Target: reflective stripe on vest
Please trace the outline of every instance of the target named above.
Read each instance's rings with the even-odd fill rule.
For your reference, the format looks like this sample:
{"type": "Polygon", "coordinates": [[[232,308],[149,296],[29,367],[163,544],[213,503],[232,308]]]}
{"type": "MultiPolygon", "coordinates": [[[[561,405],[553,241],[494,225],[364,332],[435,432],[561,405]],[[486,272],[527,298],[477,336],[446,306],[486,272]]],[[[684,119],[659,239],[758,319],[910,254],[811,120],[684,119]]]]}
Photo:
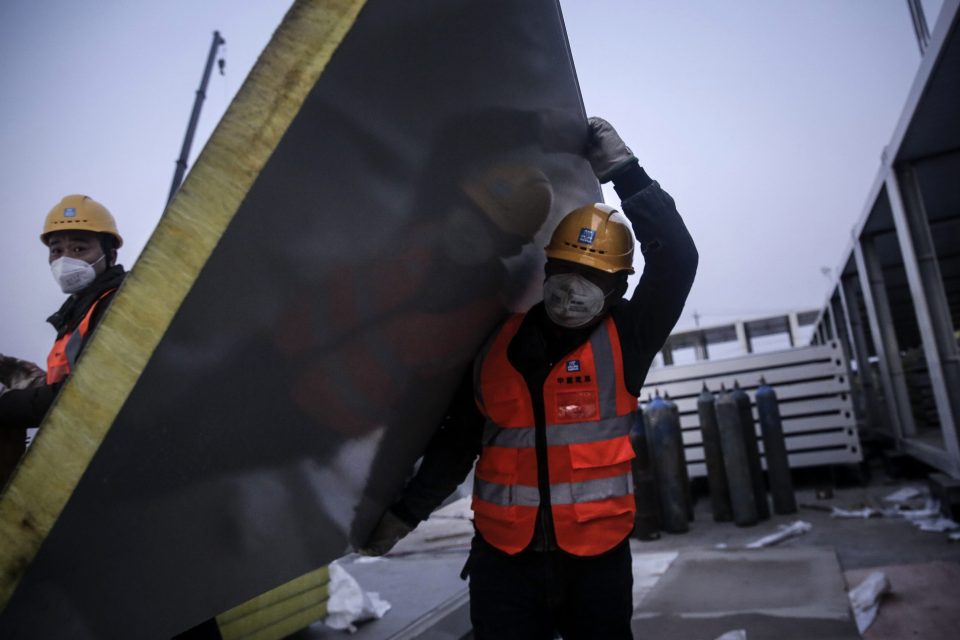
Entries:
{"type": "Polygon", "coordinates": [[[74,331],[66,333],[57,339],[48,355],[46,384],[54,384],[63,380],[76,366],[76,362],[85,339],[89,331],[92,316],[98,304],[116,289],[111,289],[103,294],[92,304],[83,318],[74,331]]]}
{"type": "MultiPolygon", "coordinates": [[[[550,484],[551,505],[567,505],[589,501],[601,500],[611,497],[619,497],[633,494],[633,484],[632,473],[611,477],[574,483],[550,484]]],[[[475,482],[475,495],[482,500],[502,506],[518,506],[537,507],[539,503],[539,491],[537,487],[517,485],[506,485],[480,481],[475,482]]]]}
{"type": "MultiPolygon", "coordinates": [[[[628,434],[635,419],[637,400],[625,388],[619,337],[612,319],[608,317],[592,332],[589,340],[557,363],[546,380],[543,391],[550,500],[558,546],[575,555],[596,555],[613,547],[629,534],[633,524],[634,503],[630,460],[634,457],[628,434]]],[[[488,420],[484,428],[482,453],[476,469],[474,493],[475,525],[486,541],[507,553],[518,553],[531,542],[540,501],[535,444],[536,431],[531,397],[521,374],[508,363],[507,350],[524,317],[512,316],[482,351],[475,368],[475,391],[478,405],[488,420]]]]}
{"type": "MultiPolygon", "coordinates": [[[[635,418],[632,414],[628,414],[594,422],[582,422],[551,426],[547,431],[547,445],[552,446],[591,442],[598,440],[609,439],[628,434],[635,418]]],[[[484,426],[483,445],[488,446],[522,448],[535,446],[535,431],[531,429],[505,429],[489,421],[484,426]]]]}

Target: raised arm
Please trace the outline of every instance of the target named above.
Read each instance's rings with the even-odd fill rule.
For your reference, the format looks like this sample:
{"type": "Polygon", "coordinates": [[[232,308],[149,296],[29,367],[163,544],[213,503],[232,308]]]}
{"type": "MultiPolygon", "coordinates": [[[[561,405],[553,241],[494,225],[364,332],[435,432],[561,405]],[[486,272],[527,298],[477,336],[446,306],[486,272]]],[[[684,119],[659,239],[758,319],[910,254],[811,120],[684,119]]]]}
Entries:
{"type": "Polygon", "coordinates": [[[644,260],[643,272],[632,296],[614,309],[625,355],[633,365],[627,371],[627,384],[632,392],[638,393],[652,359],[663,345],[680,316],[694,279],[698,263],[698,252],[676,208],[673,198],[648,176],[633,153],[609,123],[599,118],[590,118],[590,139],[587,154],[596,175],[603,182],[612,181],[621,202],[622,210],[630,221],[644,260]]]}

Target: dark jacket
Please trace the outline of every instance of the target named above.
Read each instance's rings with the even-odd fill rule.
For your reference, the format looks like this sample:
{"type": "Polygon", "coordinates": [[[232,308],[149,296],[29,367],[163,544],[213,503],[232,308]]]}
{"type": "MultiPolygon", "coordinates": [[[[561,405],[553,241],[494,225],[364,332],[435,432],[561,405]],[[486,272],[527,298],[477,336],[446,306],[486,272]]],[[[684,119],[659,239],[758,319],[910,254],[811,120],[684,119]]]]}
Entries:
{"type": "MultiPolygon", "coordinates": [[[[104,293],[112,290],[97,306],[91,317],[89,339],[127,273],[121,265],[115,265],[102,273],[88,287],[78,294],[70,296],[58,310],[46,320],[57,330],[57,339],[75,330],[92,306],[104,293]]],[[[43,385],[35,388],[20,390],[11,390],[0,396],[0,428],[8,428],[21,429],[38,427],[64,382],[60,382],[52,385],[43,385]]],[[[86,346],[87,338],[81,343],[80,352],[86,346]]],[[[37,363],[45,369],[46,363],[37,363]]]]}
{"type": "MultiPolygon", "coordinates": [[[[699,255],[671,197],[636,164],[632,164],[614,178],[614,186],[622,201],[622,209],[631,222],[644,259],[643,273],[631,297],[619,301],[610,310],[620,336],[627,388],[638,396],[651,363],[679,318],[696,273],[699,255]]],[[[418,470],[391,509],[398,516],[412,526],[426,518],[466,477],[480,451],[484,420],[474,402],[472,375],[468,374],[462,382],[443,423],[429,443],[418,470]]],[[[588,339],[593,327],[560,330],[547,318],[543,305],[539,303],[530,309],[508,349],[509,362],[525,377],[535,407],[543,410],[542,389],[545,378],[554,364],[572,349],[588,339]]],[[[552,537],[550,519],[542,518],[535,541],[545,536],[547,545],[552,537]]],[[[546,482],[546,468],[541,468],[541,482],[546,482]]],[[[538,459],[545,459],[545,452],[538,452],[538,459]]]]}

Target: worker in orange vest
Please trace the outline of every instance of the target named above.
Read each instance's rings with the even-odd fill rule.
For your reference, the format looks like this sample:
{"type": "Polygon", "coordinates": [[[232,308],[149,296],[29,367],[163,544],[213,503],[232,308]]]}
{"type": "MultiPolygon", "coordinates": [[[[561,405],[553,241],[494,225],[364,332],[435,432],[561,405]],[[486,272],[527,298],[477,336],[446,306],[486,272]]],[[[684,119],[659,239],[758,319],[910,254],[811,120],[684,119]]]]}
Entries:
{"type": "Polygon", "coordinates": [[[445,421],[429,444],[417,472],[373,530],[360,552],[383,555],[443,501],[466,476],[476,459],[473,507],[476,533],[464,574],[470,577],[471,615],[476,639],[551,639],[558,632],[565,638],[631,638],[632,576],[628,538],[635,520],[630,461],[634,456],[628,435],[648,368],[679,317],[695,275],[699,255],[671,197],[652,181],[612,126],[601,118],[591,118],[585,155],[601,184],[612,180],[627,218],[606,204],[589,204],[563,217],[547,246],[543,300],[525,313],[508,317],[483,348],[453,403],[445,421]],[[644,257],[644,271],[630,299],[624,299],[628,275],[634,272],[634,234],[644,257]]]}
{"type": "MultiPolygon", "coordinates": [[[[117,263],[117,251],[123,243],[112,214],[100,203],[85,195],[70,195],[65,197],[47,213],[40,238],[47,247],[52,275],[63,292],[70,295],[60,309],[47,319],[57,331],[57,337],[47,359],[47,368],[45,372],[35,364],[0,354],[0,432],[7,438],[39,425],[61,387],[126,274],[124,268],[117,263]]],[[[19,453],[15,452],[17,442],[9,442],[0,457],[15,459],[22,453],[23,439],[19,434],[14,440],[19,442],[19,453]]]]}

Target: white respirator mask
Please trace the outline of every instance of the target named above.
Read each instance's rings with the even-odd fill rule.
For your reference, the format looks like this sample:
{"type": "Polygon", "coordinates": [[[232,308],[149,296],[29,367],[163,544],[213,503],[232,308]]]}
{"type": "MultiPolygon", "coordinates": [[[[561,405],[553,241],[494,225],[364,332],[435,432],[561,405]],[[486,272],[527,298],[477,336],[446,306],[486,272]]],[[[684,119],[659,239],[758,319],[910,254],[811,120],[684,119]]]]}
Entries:
{"type": "Polygon", "coordinates": [[[92,264],[82,260],[68,257],[61,257],[49,264],[54,278],[64,293],[71,294],[81,291],[94,281],[97,275],[93,266],[105,258],[104,254],[92,264]]]}
{"type": "Polygon", "coordinates": [[[576,328],[587,324],[602,312],[606,296],[602,289],[579,274],[573,273],[565,273],[551,276],[544,282],[544,301],[546,313],[555,324],[567,328],[576,328]]]}

